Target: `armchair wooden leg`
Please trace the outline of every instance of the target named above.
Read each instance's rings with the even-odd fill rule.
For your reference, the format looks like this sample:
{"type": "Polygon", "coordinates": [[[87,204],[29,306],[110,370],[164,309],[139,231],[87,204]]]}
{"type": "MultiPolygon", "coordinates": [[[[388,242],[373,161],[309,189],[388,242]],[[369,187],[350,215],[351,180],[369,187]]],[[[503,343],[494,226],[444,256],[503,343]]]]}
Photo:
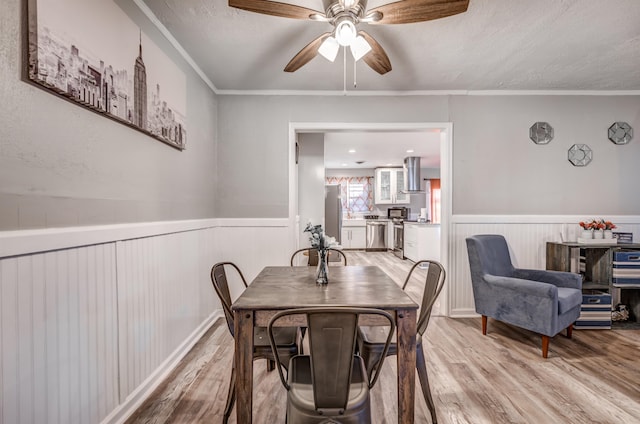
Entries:
{"type": "Polygon", "coordinates": [[[487,334],[487,317],[486,315],[482,315],[482,334],[485,335],[487,334]]]}
{"type": "Polygon", "coordinates": [[[567,330],[567,334],[566,337],[570,339],[572,338],[572,334],[573,326],[572,324],[568,326],[566,330],[567,330]]]}
{"type": "Polygon", "coordinates": [[[542,357],[546,359],[548,355],[549,341],[550,340],[549,336],[543,335],[542,336],[542,357]]]}

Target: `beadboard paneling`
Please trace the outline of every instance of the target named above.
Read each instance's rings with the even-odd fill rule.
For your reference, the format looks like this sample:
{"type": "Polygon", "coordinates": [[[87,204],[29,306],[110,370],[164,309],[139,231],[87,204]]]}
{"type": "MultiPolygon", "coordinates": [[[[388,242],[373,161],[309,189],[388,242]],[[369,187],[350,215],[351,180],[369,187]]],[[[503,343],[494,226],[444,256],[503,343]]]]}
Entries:
{"type": "Polygon", "coordinates": [[[249,284],[266,265],[272,265],[289,266],[290,256],[294,249],[289,243],[291,230],[285,226],[264,227],[252,226],[217,227],[216,237],[219,244],[219,253],[222,260],[235,262],[241,269],[249,284]]]}
{"type": "Polygon", "coordinates": [[[135,409],[180,359],[220,313],[220,304],[212,288],[209,275],[211,266],[217,261],[232,260],[240,266],[249,281],[267,264],[288,264],[291,235],[287,219],[245,220],[231,219],[176,222],[4,232],[0,234],[0,422],[16,424],[121,423],[135,409]]]}
{"type": "Polygon", "coordinates": [[[211,260],[215,257],[213,229],[193,231],[117,242],[118,305],[120,313],[118,327],[120,354],[120,393],[122,402],[152,374],[191,333],[219,307],[209,279],[211,260]]]}
{"type": "Polygon", "coordinates": [[[0,263],[0,286],[2,349],[1,355],[2,373],[2,423],[98,423],[118,405],[117,309],[116,303],[115,244],[100,245],[3,259],[0,263]]]}
{"type": "MultiPolygon", "coordinates": [[[[521,268],[546,269],[546,241],[573,241],[577,239],[579,227],[576,223],[585,217],[562,216],[554,217],[540,216],[510,217],[458,216],[453,219],[450,243],[451,256],[449,273],[450,307],[450,316],[455,317],[475,316],[475,311],[467,251],[465,239],[470,236],[480,234],[500,234],[504,235],[509,246],[514,266],[521,268]]],[[[640,217],[626,217],[609,217],[614,222],[619,224],[617,231],[630,232],[634,233],[634,241],[640,236],[640,217]]]]}

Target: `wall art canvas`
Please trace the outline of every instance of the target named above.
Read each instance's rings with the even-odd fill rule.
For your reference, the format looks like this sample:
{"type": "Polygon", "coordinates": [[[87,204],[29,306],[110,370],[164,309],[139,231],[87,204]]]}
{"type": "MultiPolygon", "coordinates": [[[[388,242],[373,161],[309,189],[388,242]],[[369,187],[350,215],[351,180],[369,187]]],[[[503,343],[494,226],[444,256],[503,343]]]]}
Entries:
{"type": "Polygon", "coordinates": [[[180,150],[184,149],[186,144],[186,77],[176,64],[148,38],[123,10],[112,0],[28,0],[28,79],[33,82],[74,102],[145,133],[180,150]]]}

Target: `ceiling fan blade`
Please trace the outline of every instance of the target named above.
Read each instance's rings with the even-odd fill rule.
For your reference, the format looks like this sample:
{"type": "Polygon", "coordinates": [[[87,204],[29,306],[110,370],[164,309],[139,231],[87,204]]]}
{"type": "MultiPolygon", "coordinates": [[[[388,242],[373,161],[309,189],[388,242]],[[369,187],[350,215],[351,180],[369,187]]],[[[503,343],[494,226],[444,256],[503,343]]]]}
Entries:
{"type": "Polygon", "coordinates": [[[327,37],[331,36],[331,32],[326,32],[315,39],[308,44],[295,55],[286,66],[284,69],[285,72],[294,72],[306,64],[310,61],[317,56],[319,48],[327,37]]]}
{"type": "Polygon", "coordinates": [[[420,22],[442,18],[465,12],[468,8],[469,0],[404,0],[391,3],[372,9],[366,13],[370,14],[377,11],[383,14],[382,19],[369,23],[374,24],[399,24],[420,22]]]}
{"type": "Polygon", "coordinates": [[[297,19],[309,19],[311,15],[319,15],[324,16],[324,13],[299,6],[267,0],[228,0],[228,6],[252,12],[269,15],[297,19]]]}
{"type": "Polygon", "coordinates": [[[377,41],[367,33],[361,30],[357,33],[362,36],[369,44],[373,49],[362,58],[368,66],[370,66],[375,71],[382,75],[392,70],[392,67],[389,59],[385,51],[377,41]]]}

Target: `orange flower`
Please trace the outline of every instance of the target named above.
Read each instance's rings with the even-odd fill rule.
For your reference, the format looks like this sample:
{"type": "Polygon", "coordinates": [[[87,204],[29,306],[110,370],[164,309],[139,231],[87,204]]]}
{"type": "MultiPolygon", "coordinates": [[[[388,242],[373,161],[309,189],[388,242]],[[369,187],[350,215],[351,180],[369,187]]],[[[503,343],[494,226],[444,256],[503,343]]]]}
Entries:
{"type": "Polygon", "coordinates": [[[606,221],[602,218],[598,220],[597,219],[593,219],[587,222],[583,221],[579,222],[580,227],[586,230],[611,230],[617,228],[615,224],[610,221],[606,221]]]}

